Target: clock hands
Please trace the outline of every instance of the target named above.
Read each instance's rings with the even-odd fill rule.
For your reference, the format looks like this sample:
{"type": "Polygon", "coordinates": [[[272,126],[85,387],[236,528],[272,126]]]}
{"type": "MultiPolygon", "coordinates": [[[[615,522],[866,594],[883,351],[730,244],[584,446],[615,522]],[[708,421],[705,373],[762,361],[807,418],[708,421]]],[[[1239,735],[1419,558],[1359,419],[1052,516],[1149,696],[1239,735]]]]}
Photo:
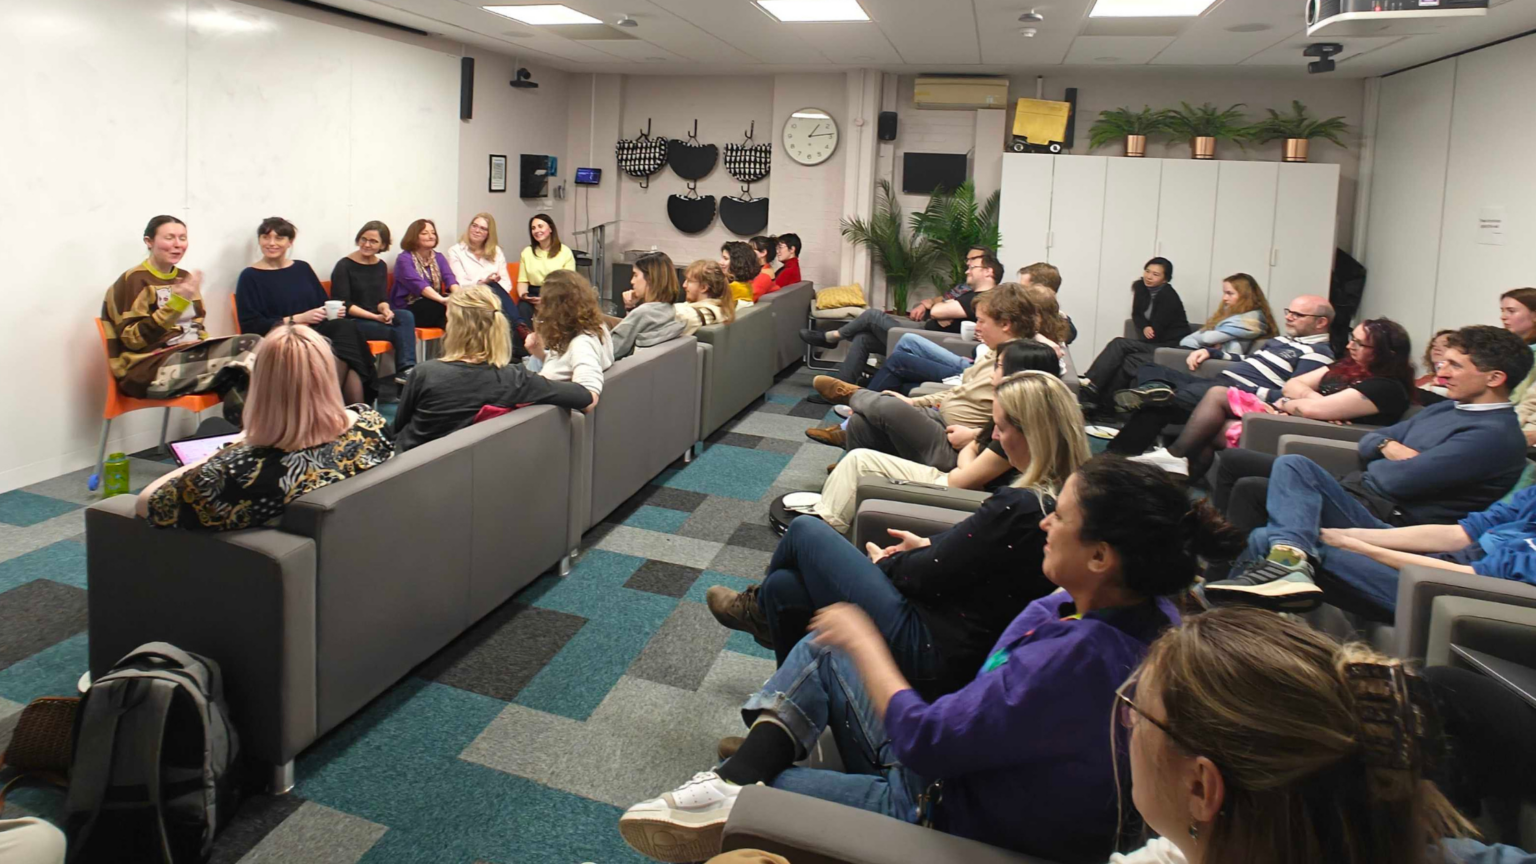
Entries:
{"type": "Polygon", "coordinates": [[[807,138],[820,137],[834,137],[834,133],[829,132],[828,133],[812,134],[808,135],[807,138]]]}

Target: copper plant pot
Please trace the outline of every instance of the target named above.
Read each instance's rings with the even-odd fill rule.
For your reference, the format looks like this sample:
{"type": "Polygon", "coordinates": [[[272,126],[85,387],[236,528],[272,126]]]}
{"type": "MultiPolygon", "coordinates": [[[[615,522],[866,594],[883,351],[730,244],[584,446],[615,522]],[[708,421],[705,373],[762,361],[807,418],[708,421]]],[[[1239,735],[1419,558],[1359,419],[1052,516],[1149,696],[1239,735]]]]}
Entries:
{"type": "Polygon", "coordinates": [[[1142,135],[1134,134],[1126,136],[1125,156],[1138,158],[1145,157],[1146,153],[1147,135],[1142,135]]]}
{"type": "Polygon", "coordinates": [[[1309,143],[1308,139],[1292,138],[1285,139],[1283,161],[1290,162],[1304,163],[1308,161],[1309,143]]]}
{"type": "Polygon", "coordinates": [[[1208,136],[1199,136],[1191,139],[1192,155],[1194,159],[1210,160],[1215,158],[1216,144],[1216,138],[1208,136]]]}

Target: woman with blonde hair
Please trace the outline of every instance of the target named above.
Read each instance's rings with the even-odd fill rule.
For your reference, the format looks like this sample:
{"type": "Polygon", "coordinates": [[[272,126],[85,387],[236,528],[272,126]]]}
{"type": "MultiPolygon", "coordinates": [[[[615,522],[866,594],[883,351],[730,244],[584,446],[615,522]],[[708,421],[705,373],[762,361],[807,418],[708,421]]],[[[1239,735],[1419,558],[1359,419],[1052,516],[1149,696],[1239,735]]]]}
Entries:
{"type": "Polygon", "coordinates": [[[1201,329],[1183,338],[1179,343],[1179,347],[1241,354],[1246,352],[1252,343],[1275,337],[1279,331],[1265,296],[1254,278],[1246,273],[1236,273],[1223,280],[1221,304],[1201,329]]]}
{"type": "Polygon", "coordinates": [[[1473,834],[1473,828],[1449,803],[1430,777],[1443,755],[1430,687],[1405,665],[1357,643],[1343,645],[1307,626],[1258,609],[1224,608],[1195,616],[1154,643],[1137,672],[1117,692],[1119,724],[1129,728],[1129,759],[1135,807],[1159,837],[1142,850],[1113,860],[1139,864],[1422,864],[1497,860],[1478,844],[1444,840],[1473,834]]]}
{"type": "MultiPolygon", "coordinates": [[[[792,520],[774,554],[763,583],[738,593],[717,585],[706,594],[710,610],[724,626],[749,633],[762,644],[773,647],[781,665],[805,633],[815,610],[839,601],[857,604],[875,620],[904,674],[925,698],[933,699],[966,685],[986,658],[986,651],[1027,603],[1055,589],[1040,571],[1045,537],[1040,524],[1069,475],[1091,457],[1080,411],[1070,391],[1049,371],[1032,370],[1011,375],[999,384],[993,404],[994,429],[991,433],[1018,474],[1011,484],[996,491],[975,513],[951,529],[928,538],[891,529],[892,546],[867,545],[863,555],[832,528],[848,513],[829,514],[829,520],[805,517],[792,520]]],[[[854,450],[844,461],[860,462],[854,450]]]]}
{"type": "Polygon", "coordinates": [[[579,383],[596,396],[601,394],[604,382],[603,372],[614,363],[613,343],[594,290],[585,278],[573,271],[563,270],[550,273],[543,283],[538,316],[535,320],[533,332],[527,337],[526,346],[531,355],[529,366],[548,380],[579,383]]]}
{"type": "Polygon", "coordinates": [[[633,266],[630,290],[624,293],[625,305],[631,310],[612,330],[615,360],[623,359],[639,347],[649,347],[684,336],[685,326],[677,317],[673,307],[680,293],[675,265],[665,253],[653,252],[641,256],[633,266]]]}
{"type": "Polygon", "coordinates": [[[503,305],[488,286],[476,285],[455,291],[449,298],[443,356],[420,365],[403,390],[394,423],[395,451],[403,452],[472,425],[481,409],[488,406],[510,409],[527,404],[549,404],[564,408],[589,412],[597,404],[597,396],[579,384],[553,381],[531,373],[515,362],[503,305]]]}
{"type": "Polygon", "coordinates": [[[386,461],[393,453],[384,418],[366,404],[342,405],[334,358],[327,340],[308,326],[285,323],[274,328],[258,345],[241,438],[210,456],[161,477],[144,489],[137,499],[137,513],[159,528],[178,527],[192,530],[219,531],[257,527],[281,516],[289,503],[307,493],[362,472],[386,461]]]}
{"type": "Polygon", "coordinates": [[[489,288],[497,298],[510,325],[514,328],[521,322],[515,293],[516,287],[511,280],[506,258],[499,243],[495,219],[489,212],[480,212],[473,217],[459,240],[445,255],[458,284],[466,286],[481,284],[489,288]]]}
{"type": "Polygon", "coordinates": [[[731,291],[725,274],[718,263],[700,259],[691,263],[685,272],[683,286],[686,301],[674,304],[675,316],[684,324],[684,335],[691,335],[701,327],[717,324],[729,324],[735,320],[737,309],[753,306],[750,301],[744,302],[738,301],[731,291]]]}

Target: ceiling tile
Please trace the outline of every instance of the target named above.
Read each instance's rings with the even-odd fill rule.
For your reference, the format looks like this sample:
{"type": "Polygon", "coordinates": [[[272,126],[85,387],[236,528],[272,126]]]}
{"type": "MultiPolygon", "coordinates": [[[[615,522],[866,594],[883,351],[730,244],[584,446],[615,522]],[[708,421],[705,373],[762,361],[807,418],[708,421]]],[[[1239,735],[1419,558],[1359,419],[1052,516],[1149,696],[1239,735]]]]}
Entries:
{"type": "Polygon", "coordinates": [[[974,0],[978,28],[981,42],[983,63],[1013,66],[1053,66],[1062,63],[1072,43],[1085,23],[1092,0],[1054,0],[1048,3],[1024,4],[999,0],[974,0]],[[1032,6],[1045,15],[1045,21],[1026,25],[1017,19],[1032,6]],[[1025,37],[1018,32],[1025,27],[1032,27],[1038,31],[1036,37],[1025,37]]]}
{"type": "MultiPolygon", "coordinates": [[[[1244,61],[1243,65],[1304,67],[1315,58],[1307,58],[1302,53],[1305,48],[1318,40],[1308,39],[1302,32],[1244,61]]],[[[1406,37],[1354,37],[1328,40],[1344,45],[1343,53],[1335,55],[1335,60],[1340,61],[1393,44],[1406,37]]]]}
{"type": "Polygon", "coordinates": [[[1280,42],[1303,31],[1305,18],[1303,4],[1268,0],[1226,0],[1192,23],[1175,42],[1153,60],[1156,65],[1235,65],[1268,49],[1280,42]]]}
{"type": "Polygon", "coordinates": [[[1079,36],[1073,43],[1065,59],[1065,63],[1075,65],[1140,65],[1148,63],[1161,51],[1174,41],[1173,36],[1079,36]]]}
{"type": "Polygon", "coordinates": [[[666,10],[759,61],[788,66],[805,63],[822,64],[833,62],[825,54],[805,42],[793,32],[793,27],[774,20],[744,0],[653,0],[654,5],[666,10]]]}
{"type": "Polygon", "coordinates": [[[962,0],[914,4],[896,0],[861,0],[865,8],[906,63],[981,63],[980,46],[974,10],[971,4],[962,0]]]}

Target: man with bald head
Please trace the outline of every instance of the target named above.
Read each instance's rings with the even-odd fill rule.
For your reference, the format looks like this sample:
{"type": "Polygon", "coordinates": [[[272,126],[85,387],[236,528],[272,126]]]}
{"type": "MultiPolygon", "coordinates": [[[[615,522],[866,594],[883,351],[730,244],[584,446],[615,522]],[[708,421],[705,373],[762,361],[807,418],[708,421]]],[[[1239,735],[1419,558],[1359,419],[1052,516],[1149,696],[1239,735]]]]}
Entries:
{"type": "Polygon", "coordinates": [[[1207,390],[1216,386],[1234,387],[1253,394],[1268,404],[1277,400],[1286,381],[1332,363],[1335,357],[1328,342],[1334,309],[1325,298],[1305,294],[1293,300],[1284,312],[1286,334],[1266,341],[1245,354],[1199,349],[1186,357],[1187,371],[1148,363],[1137,370],[1137,386],[1114,395],[1117,407],[1134,412],[1119,434],[1108,446],[1109,451],[1128,456],[1140,455],[1154,444],[1164,425],[1186,421],[1207,390]],[[1202,378],[1192,373],[1211,358],[1238,363],[1215,378],[1202,378]]]}

